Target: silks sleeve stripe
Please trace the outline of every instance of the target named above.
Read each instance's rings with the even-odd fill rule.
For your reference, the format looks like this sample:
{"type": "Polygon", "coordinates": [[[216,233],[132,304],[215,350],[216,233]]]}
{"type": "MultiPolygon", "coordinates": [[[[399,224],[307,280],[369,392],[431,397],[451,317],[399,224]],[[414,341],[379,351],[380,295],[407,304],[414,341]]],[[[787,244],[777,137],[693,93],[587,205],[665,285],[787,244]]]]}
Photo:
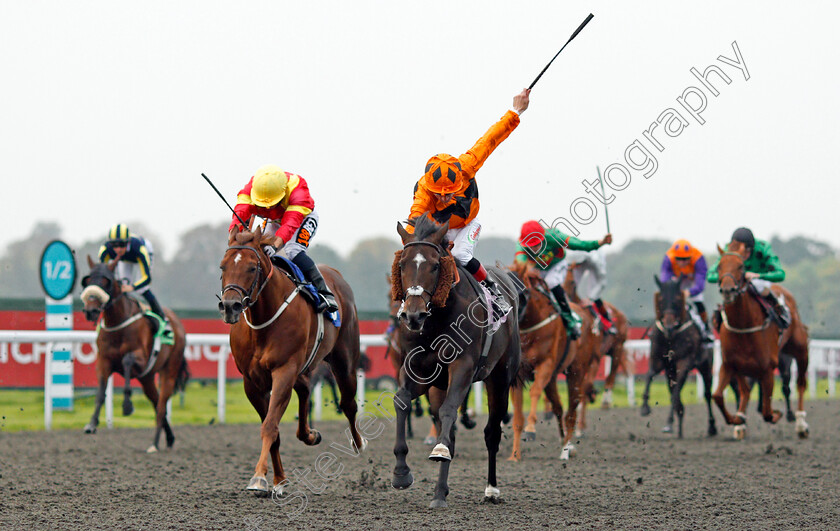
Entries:
{"type": "Polygon", "coordinates": [[[253,203],[249,194],[239,194],[237,198],[237,204],[253,205],[255,203],[253,203]]]}
{"type": "Polygon", "coordinates": [[[286,212],[299,212],[305,216],[311,213],[313,210],[305,206],[299,205],[290,205],[286,210],[286,212]]]}
{"type": "Polygon", "coordinates": [[[110,258],[110,257],[107,251],[107,246],[103,244],[100,248],[99,253],[99,260],[102,264],[103,263],[107,262],[110,258]]]}
{"type": "Polygon", "coordinates": [[[150,283],[151,279],[150,276],[150,270],[149,265],[151,261],[145,246],[141,246],[138,252],[138,264],[140,272],[140,278],[134,285],[135,290],[141,288],[150,283]]]}

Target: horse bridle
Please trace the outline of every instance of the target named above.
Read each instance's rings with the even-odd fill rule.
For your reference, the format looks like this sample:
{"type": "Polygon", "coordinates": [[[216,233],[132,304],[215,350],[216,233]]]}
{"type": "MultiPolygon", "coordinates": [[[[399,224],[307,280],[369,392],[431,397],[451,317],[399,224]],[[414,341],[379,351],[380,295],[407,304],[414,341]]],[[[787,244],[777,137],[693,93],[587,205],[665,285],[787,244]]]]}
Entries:
{"type": "MultiPolygon", "coordinates": [[[[422,286],[413,286],[408,288],[407,288],[403,294],[402,300],[403,304],[408,296],[423,296],[424,293],[429,295],[428,301],[424,298],[427,312],[431,306],[431,301],[434,295],[435,294],[422,286]]],[[[440,258],[444,256],[444,252],[441,246],[434,243],[420,240],[422,241],[415,241],[405,244],[403,250],[404,250],[413,245],[425,245],[433,247],[438,253],[440,258]]]]}
{"type": "MultiPolygon", "coordinates": [[[[118,284],[116,277],[110,277],[102,273],[101,277],[111,281],[111,287],[109,292],[105,292],[109,295],[109,301],[100,307],[100,311],[104,312],[111,308],[117,300],[125,295],[125,292],[120,291],[118,295],[114,296],[110,291],[113,291],[114,285],[118,284]]],[[[89,274],[81,279],[81,286],[85,288],[90,285],[91,275],[89,274]]]]}
{"type": "MultiPolygon", "coordinates": [[[[745,277],[743,273],[740,279],[736,278],[734,274],[730,273],[723,274],[725,275],[720,275],[718,281],[718,286],[722,280],[727,277],[732,279],[736,286],[736,293],[739,294],[743,293],[747,289],[747,285],[745,277]]],[[[731,252],[726,252],[721,256],[728,256],[726,255],[734,256],[741,260],[743,266],[744,261],[743,257],[739,253],[731,252]]]]}
{"type": "Polygon", "coordinates": [[[219,297],[220,301],[227,291],[232,290],[241,295],[242,303],[246,308],[250,308],[256,301],[262,291],[268,283],[273,273],[273,267],[269,266],[270,270],[268,275],[265,275],[265,279],[259,289],[254,293],[263,270],[261,263],[260,252],[252,246],[237,245],[235,246],[229,246],[226,252],[236,249],[246,249],[254,252],[257,258],[257,271],[251,286],[247,289],[237,284],[231,283],[224,286],[223,287],[219,297]]]}

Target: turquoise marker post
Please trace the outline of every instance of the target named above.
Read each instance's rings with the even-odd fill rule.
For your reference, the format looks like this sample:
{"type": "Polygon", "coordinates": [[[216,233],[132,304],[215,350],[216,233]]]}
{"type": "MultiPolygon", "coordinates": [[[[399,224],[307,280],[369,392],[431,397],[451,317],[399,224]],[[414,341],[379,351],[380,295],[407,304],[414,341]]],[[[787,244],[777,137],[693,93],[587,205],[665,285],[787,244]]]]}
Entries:
{"type": "MultiPolygon", "coordinates": [[[[45,301],[46,312],[45,323],[47,330],[65,331],[73,329],[72,300],[72,293],[76,278],[75,260],[72,251],[66,243],[56,240],[47,245],[41,257],[41,283],[46,294],[45,301]]],[[[45,429],[51,429],[53,410],[73,410],[73,367],[72,344],[68,342],[53,343],[48,350],[45,362],[45,429]]]]}

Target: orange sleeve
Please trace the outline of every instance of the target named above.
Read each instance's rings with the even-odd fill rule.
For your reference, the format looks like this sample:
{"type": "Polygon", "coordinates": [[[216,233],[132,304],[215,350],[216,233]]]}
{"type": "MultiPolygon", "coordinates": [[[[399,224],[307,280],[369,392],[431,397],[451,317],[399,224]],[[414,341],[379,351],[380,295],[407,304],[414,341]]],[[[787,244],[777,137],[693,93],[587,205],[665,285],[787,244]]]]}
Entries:
{"type": "Polygon", "coordinates": [[[507,111],[500,120],[496,123],[477,141],[473,147],[464,154],[459,157],[462,167],[463,174],[469,179],[473,179],[476,173],[482,166],[491,153],[495,150],[498,145],[505,140],[518,125],[520,121],[519,115],[512,111],[507,111]]]}
{"type": "MultiPolygon", "coordinates": [[[[428,212],[432,212],[434,207],[434,201],[431,194],[418,182],[415,186],[413,202],[410,211],[409,220],[417,218],[428,212]]],[[[409,224],[406,228],[409,233],[413,233],[415,228],[409,224]]]]}

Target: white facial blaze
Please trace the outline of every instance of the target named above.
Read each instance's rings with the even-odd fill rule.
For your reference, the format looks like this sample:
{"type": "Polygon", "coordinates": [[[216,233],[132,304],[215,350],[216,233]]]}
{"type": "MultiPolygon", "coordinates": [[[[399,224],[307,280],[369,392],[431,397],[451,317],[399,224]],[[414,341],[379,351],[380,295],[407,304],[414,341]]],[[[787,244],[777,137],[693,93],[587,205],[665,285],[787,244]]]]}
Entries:
{"type": "Polygon", "coordinates": [[[422,255],[422,254],[418,252],[415,256],[413,260],[417,265],[418,269],[422,263],[426,262],[426,260],[422,255]]]}
{"type": "Polygon", "coordinates": [[[241,254],[239,253],[237,253],[234,259],[234,263],[237,264],[241,261],[241,254]]]}

